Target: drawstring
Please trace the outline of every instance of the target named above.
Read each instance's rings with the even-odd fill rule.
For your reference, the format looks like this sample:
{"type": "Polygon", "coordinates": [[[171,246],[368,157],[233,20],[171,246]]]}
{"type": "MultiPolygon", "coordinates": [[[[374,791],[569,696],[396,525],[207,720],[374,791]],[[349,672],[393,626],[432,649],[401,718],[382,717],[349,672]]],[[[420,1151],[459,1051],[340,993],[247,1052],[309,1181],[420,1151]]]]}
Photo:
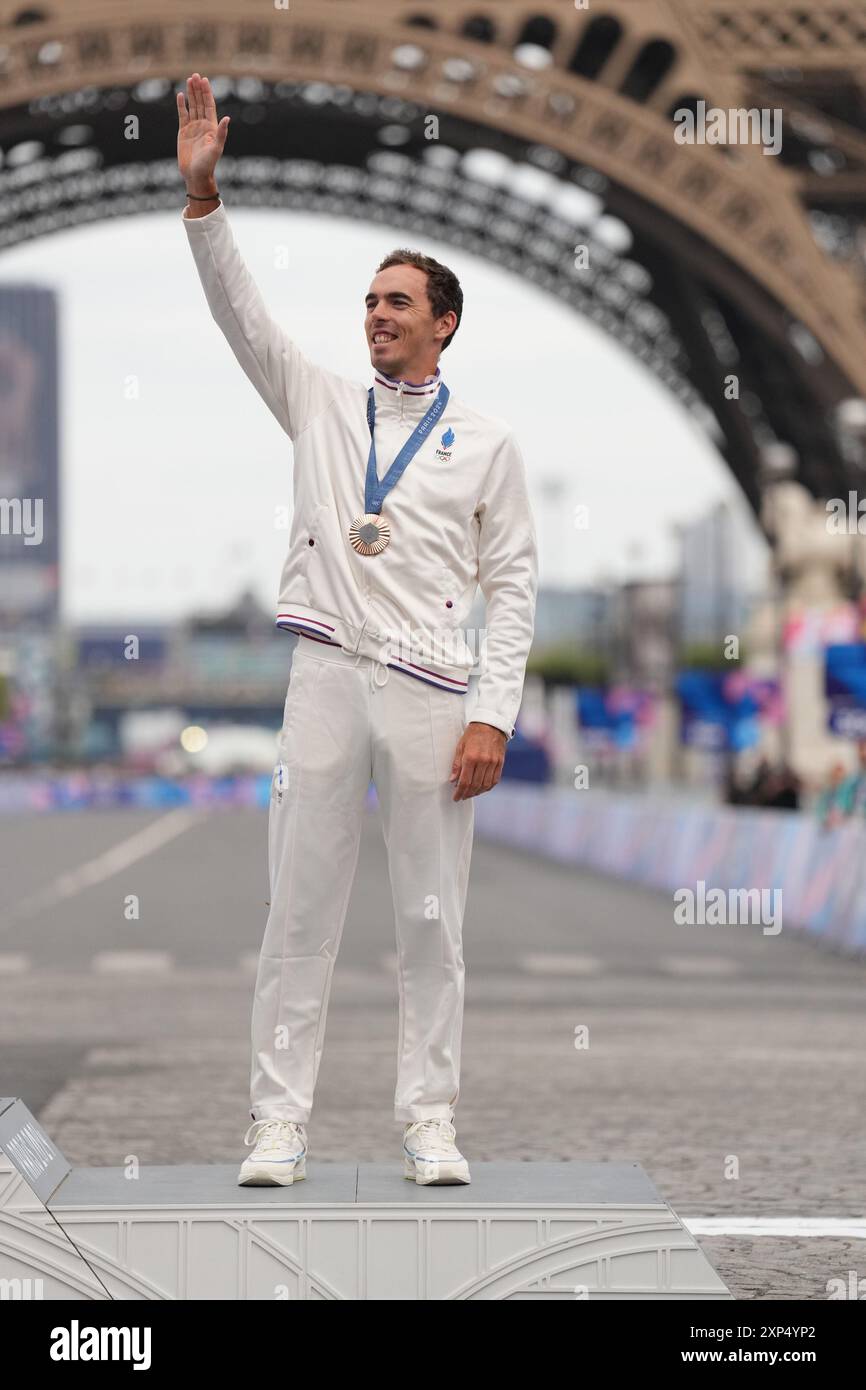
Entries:
{"type": "Polygon", "coordinates": [[[388,679],[389,674],[387,665],[377,660],[371,660],[370,669],[370,687],[373,692],[384,686],[388,679]],[[383,674],[383,678],[381,681],[377,678],[380,670],[383,674]]]}
{"type": "Polygon", "coordinates": [[[364,660],[369,660],[370,688],[373,693],[386,684],[389,677],[389,672],[387,664],[375,658],[369,658],[362,654],[358,654],[354,663],[355,667],[359,667],[364,660]],[[379,672],[382,672],[382,680],[379,679],[379,672]]]}

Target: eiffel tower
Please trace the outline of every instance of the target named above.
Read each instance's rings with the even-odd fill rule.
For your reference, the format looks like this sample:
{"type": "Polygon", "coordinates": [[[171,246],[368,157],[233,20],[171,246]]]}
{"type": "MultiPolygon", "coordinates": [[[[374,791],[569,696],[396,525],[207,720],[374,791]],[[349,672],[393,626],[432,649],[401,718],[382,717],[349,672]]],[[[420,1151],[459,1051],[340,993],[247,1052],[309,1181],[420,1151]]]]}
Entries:
{"type": "Polygon", "coordinates": [[[232,115],[232,147],[220,166],[222,185],[230,205],[298,208],[405,225],[492,260],[588,317],[645,364],[712,435],[756,512],[766,451],[780,440],[793,452],[793,475],[814,497],[845,496],[861,474],[866,390],[863,211],[866,200],[866,6],[849,0],[813,0],[808,7],[772,0],[612,0],[603,3],[439,0],[435,6],[394,0],[279,0],[271,9],[246,0],[80,1],[60,7],[22,0],[0,16],[0,248],[86,222],[179,206],[173,94],[191,70],[208,72],[222,112],[232,115]],[[677,113],[697,110],[781,110],[783,148],[772,158],[757,144],[679,144],[674,137],[677,113]]]}

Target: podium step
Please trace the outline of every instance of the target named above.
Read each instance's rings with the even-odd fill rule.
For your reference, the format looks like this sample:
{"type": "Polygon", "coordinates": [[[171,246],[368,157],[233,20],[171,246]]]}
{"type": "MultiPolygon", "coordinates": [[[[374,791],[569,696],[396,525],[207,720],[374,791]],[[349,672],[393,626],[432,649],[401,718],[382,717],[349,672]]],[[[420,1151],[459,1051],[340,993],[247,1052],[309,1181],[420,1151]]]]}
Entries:
{"type": "MultiPolygon", "coordinates": [[[[636,1162],[471,1162],[471,1185],[423,1188],[403,1178],[401,1161],[358,1165],[310,1160],[307,1179],[288,1188],[238,1187],[237,1164],[146,1166],[133,1179],[114,1168],[70,1168],[60,1154],[52,1191],[37,1194],[33,1168],[21,1171],[22,1142],[9,1144],[9,1111],[0,1112],[0,1278],[42,1279],[42,1298],[247,1300],[650,1299],[729,1299],[731,1295],[697,1244],[636,1162]]],[[[33,1140],[39,1126],[20,1101],[13,1102],[10,1116],[33,1140]]]]}

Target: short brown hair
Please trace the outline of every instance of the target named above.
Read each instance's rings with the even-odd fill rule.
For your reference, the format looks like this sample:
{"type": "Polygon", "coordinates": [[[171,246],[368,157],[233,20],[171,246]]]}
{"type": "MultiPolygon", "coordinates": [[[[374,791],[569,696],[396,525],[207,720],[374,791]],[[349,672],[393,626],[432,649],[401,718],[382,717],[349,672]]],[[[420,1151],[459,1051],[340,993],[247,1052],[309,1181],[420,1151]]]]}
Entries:
{"type": "Polygon", "coordinates": [[[377,273],[394,265],[407,264],[420,269],[427,274],[427,289],[433,317],[438,318],[453,310],[457,316],[457,324],[454,330],[443,342],[441,352],[448,347],[460,325],[463,308],[463,292],[456,275],[447,267],[434,259],[419,252],[404,248],[399,248],[388,255],[377,268],[377,273]]]}

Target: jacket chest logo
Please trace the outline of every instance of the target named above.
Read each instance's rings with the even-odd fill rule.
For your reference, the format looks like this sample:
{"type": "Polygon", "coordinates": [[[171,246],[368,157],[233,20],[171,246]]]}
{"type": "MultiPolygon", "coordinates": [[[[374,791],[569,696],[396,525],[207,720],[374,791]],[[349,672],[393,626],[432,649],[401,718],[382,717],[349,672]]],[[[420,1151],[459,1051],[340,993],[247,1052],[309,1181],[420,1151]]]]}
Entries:
{"type": "Polygon", "coordinates": [[[444,462],[450,462],[453,452],[452,447],[455,441],[456,437],[453,430],[449,427],[443,434],[441,438],[441,443],[442,447],[436,449],[435,453],[437,458],[444,462]]]}

